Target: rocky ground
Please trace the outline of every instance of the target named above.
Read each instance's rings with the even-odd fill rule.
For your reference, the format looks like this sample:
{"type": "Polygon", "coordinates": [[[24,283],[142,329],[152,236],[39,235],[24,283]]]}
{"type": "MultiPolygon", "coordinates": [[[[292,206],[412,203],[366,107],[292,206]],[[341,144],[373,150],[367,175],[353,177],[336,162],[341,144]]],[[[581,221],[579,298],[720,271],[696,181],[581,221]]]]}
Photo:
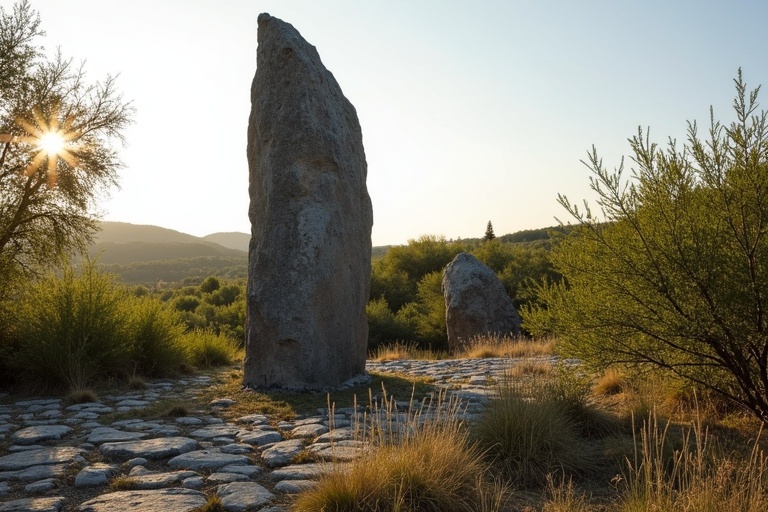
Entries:
{"type": "MultiPolygon", "coordinates": [[[[286,510],[291,495],[312,486],[320,475],[334,464],[352,460],[366,448],[359,433],[362,410],[350,407],[325,408],[291,421],[279,421],[262,414],[249,414],[225,421],[221,412],[235,404],[234,398],[223,396],[209,402],[205,413],[153,421],[130,417],[132,413],[169,398],[193,404],[211,383],[209,375],[151,382],[145,390],[100,397],[100,401],[66,406],[60,398],[15,399],[8,395],[0,397],[0,511],[154,512],[167,511],[186,512],[205,505],[210,495],[218,494],[225,510],[273,512],[286,510]],[[123,419],[113,420],[117,412],[123,419]]],[[[516,361],[497,358],[466,360],[368,362],[368,371],[433,377],[436,387],[462,403],[461,412],[469,420],[480,412],[498,380],[516,361]]]]}

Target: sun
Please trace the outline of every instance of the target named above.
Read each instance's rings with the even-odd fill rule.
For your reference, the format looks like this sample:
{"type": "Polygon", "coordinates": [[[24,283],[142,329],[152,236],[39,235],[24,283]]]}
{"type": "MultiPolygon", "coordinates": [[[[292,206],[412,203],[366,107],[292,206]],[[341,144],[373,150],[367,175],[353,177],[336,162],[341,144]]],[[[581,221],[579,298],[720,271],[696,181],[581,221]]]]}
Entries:
{"type": "Polygon", "coordinates": [[[79,163],[75,154],[78,148],[77,141],[83,133],[73,128],[74,116],[69,115],[61,126],[58,117],[58,109],[54,108],[48,120],[38,111],[33,111],[34,120],[30,122],[23,118],[17,118],[16,123],[26,131],[28,135],[13,138],[12,140],[30,144],[37,151],[25,171],[26,176],[31,176],[42,168],[49,187],[55,187],[58,179],[58,163],[60,159],[72,167],[76,167],[79,163]],[[47,166],[42,165],[47,159],[47,166]]]}
{"type": "Polygon", "coordinates": [[[39,139],[39,149],[45,151],[49,158],[59,155],[65,148],[66,140],[59,131],[50,131],[43,134],[39,139]]]}

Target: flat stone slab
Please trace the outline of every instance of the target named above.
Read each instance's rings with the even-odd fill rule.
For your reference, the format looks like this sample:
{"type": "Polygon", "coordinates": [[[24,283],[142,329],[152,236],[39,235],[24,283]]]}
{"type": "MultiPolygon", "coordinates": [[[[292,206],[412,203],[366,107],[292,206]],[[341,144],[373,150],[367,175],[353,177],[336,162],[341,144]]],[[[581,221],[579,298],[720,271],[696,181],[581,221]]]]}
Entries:
{"type": "Polygon", "coordinates": [[[100,450],[103,455],[113,457],[125,459],[130,459],[136,457],[140,457],[153,460],[176,456],[194,450],[198,447],[197,441],[184,437],[170,437],[145,440],[113,443],[105,443],[101,445],[100,450]]]}
{"type": "Polygon", "coordinates": [[[275,470],[270,474],[271,479],[280,481],[287,480],[311,480],[316,479],[325,474],[333,470],[333,465],[325,463],[309,463],[305,464],[299,464],[286,466],[275,470]]]}
{"type": "Polygon", "coordinates": [[[105,494],[81,504],[77,510],[81,512],[156,512],[160,511],[191,512],[207,503],[206,495],[198,491],[181,488],[170,488],[172,489],[151,490],[121,491],[105,494]]]}
{"type": "Polygon", "coordinates": [[[87,442],[97,445],[107,442],[122,442],[138,440],[148,436],[148,433],[138,432],[127,432],[110,427],[99,427],[94,429],[88,437],[87,442]]]}
{"type": "Polygon", "coordinates": [[[275,497],[272,493],[262,486],[256,483],[250,482],[234,482],[217,486],[217,493],[221,500],[224,509],[228,512],[239,512],[262,506],[272,501],[275,497]]]}
{"type": "Polygon", "coordinates": [[[212,425],[195,430],[189,434],[191,437],[203,439],[210,439],[218,437],[235,437],[241,429],[237,427],[229,425],[212,425]]]}
{"type": "Polygon", "coordinates": [[[28,445],[37,443],[43,441],[60,439],[72,431],[72,428],[65,425],[37,425],[23,428],[14,433],[10,438],[10,441],[15,444],[28,445]]]}
{"type": "Polygon", "coordinates": [[[62,497],[41,497],[39,498],[28,498],[16,500],[0,504],[0,512],[59,512],[63,507],[66,500],[62,497]]]}
{"type": "Polygon", "coordinates": [[[278,432],[273,430],[263,430],[261,431],[255,431],[242,434],[239,436],[239,440],[244,443],[257,446],[261,446],[282,441],[283,439],[282,435],[278,432]]]}
{"type": "Polygon", "coordinates": [[[315,423],[296,426],[291,432],[292,436],[295,438],[313,438],[320,435],[327,433],[330,429],[324,425],[315,423]]]}
{"type": "Polygon", "coordinates": [[[14,471],[34,466],[56,464],[71,462],[74,458],[83,453],[83,450],[73,447],[46,447],[41,449],[17,452],[1,457],[0,458],[0,471],[14,471]]]}
{"type": "Polygon", "coordinates": [[[194,471],[205,470],[214,471],[228,465],[248,465],[252,463],[246,456],[238,454],[230,454],[222,453],[217,450],[197,450],[179,455],[169,460],[167,465],[172,469],[186,469],[194,471]]]}
{"type": "Polygon", "coordinates": [[[262,453],[262,458],[267,466],[272,467],[284,466],[290,463],[293,458],[304,450],[304,445],[301,439],[290,439],[290,440],[279,442],[271,446],[262,453]]]}
{"type": "Polygon", "coordinates": [[[325,461],[333,461],[348,462],[362,455],[367,448],[366,443],[359,441],[348,440],[335,443],[317,443],[309,447],[309,451],[320,460],[325,461]]]}
{"type": "Polygon", "coordinates": [[[189,478],[199,476],[195,471],[175,471],[174,472],[158,473],[145,474],[136,476],[129,476],[138,490],[159,489],[178,484],[189,478]]]}
{"type": "Polygon", "coordinates": [[[56,478],[64,475],[67,471],[69,464],[63,463],[61,464],[51,464],[34,466],[14,471],[8,471],[0,472],[0,481],[17,480],[21,482],[32,482],[52,478],[56,478]]]}
{"type": "Polygon", "coordinates": [[[284,480],[277,483],[274,488],[277,491],[283,492],[289,494],[297,494],[304,491],[309,489],[317,485],[317,481],[307,480],[284,480]]]}

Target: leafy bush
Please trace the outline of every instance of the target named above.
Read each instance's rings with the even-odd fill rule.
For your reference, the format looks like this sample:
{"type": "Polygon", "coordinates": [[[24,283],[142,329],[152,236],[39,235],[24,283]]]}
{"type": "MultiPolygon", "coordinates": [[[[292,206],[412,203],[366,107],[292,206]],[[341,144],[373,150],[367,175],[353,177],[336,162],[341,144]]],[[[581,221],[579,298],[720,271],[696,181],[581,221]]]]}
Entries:
{"type": "Polygon", "coordinates": [[[148,376],[161,376],[176,372],[180,364],[185,362],[186,354],[179,344],[179,339],[184,332],[184,327],[175,311],[159,300],[147,297],[143,297],[125,301],[128,309],[128,325],[131,338],[131,352],[130,359],[134,366],[134,371],[140,374],[148,376]]]}
{"type": "Polygon", "coordinates": [[[391,343],[400,340],[412,339],[415,331],[411,325],[396,316],[390,309],[385,298],[372,299],[366,306],[366,312],[368,320],[369,332],[369,339],[368,346],[369,350],[374,349],[385,343],[391,343]]]}
{"type": "Polygon", "coordinates": [[[200,368],[205,368],[230,364],[240,356],[240,351],[233,340],[229,337],[225,335],[215,334],[214,332],[205,330],[194,330],[182,336],[179,343],[185,352],[190,363],[194,366],[200,368]]]}
{"type": "Polygon", "coordinates": [[[713,112],[703,138],[695,123],[688,123],[687,141],[680,148],[673,141],[661,148],[641,129],[630,139],[632,168],[628,179],[621,164],[613,171],[605,167],[594,146],[587,156],[591,187],[597,195],[602,218],[561,196],[559,201],[579,225],[553,249],[553,263],[566,277],[569,285],[546,289],[547,311],[555,317],[549,324],[557,329],[568,353],[599,369],[615,363],[658,370],[678,376],[722,395],[768,424],[768,315],[764,314],[768,272],[768,112],[758,110],[758,88],[749,92],[739,69],[733,106],[736,119],[726,126],[715,120],[713,112]]]}
{"type": "Polygon", "coordinates": [[[124,371],[130,367],[131,341],[124,304],[127,297],[123,289],[116,286],[111,277],[98,272],[92,262],[85,262],[79,274],[71,267],[64,269],[61,277],[50,275],[34,283],[21,299],[14,322],[17,326],[20,339],[19,351],[12,358],[11,366],[23,375],[25,380],[50,388],[83,388],[92,380],[124,371]]]}

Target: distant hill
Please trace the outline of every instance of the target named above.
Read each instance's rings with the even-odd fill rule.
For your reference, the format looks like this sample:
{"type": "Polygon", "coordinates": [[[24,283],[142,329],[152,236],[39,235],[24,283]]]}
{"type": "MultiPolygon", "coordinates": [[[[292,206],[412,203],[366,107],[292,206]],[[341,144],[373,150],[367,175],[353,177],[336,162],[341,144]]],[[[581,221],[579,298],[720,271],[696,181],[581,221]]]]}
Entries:
{"type": "Polygon", "coordinates": [[[244,277],[247,273],[247,248],[242,250],[217,243],[205,237],[198,237],[173,230],[151,225],[140,225],[118,222],[101,222],[101,228],[89,250],[89,255],[93,258],[98,256],[99,262],[106,270],[115,274],[128,284],[148,284],[160,281],[173,282],[189,280],[201,280],[211,275],[234,278],[244,277]]]}
{"type": "Polygon", "coordinates": [[[227,248],[236,249],[247,252],[249,247],[251,236],[250,234],[238,232],[220,232],[207,235],[201,238],[203,240],[215,243],[227,248]]]}
{"type": "MultiPolygon", "coordinates": [[[[212,275],[228,278],[243,278],[247,276],[248,247],[250,240],[250,234],[235,232],[220,232],[200,237],[152,225],[141,225],[119,222],[101,222],[101,228],[88,252],[91,257],[99,256],[99,263],[127,283],[134,284],[153,284],[159,281],[172,282],[201,282],[204,278],[212,275]]],[[[546,228],[522,231],[497,237],[503,242],[549,246],[551,231],[562,231],[569,229],[559,226],[546,228]]],[[[377,246],[372,248],[373,259],[383,257],[392,246],[377,246]]],[[[481,243],[482,239],[463,239],[461,242],[472,245],[481,243]]]]}

